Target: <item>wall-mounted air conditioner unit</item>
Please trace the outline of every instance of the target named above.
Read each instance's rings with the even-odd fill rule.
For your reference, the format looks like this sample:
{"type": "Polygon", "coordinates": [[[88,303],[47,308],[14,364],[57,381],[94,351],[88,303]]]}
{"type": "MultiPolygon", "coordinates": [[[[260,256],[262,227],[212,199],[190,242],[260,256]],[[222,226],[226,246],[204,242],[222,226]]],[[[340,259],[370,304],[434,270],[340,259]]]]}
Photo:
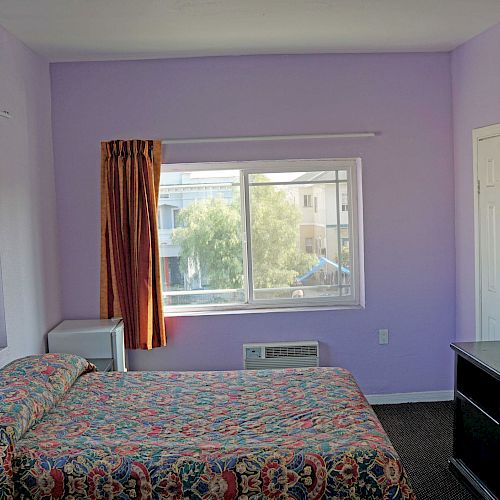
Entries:
{"type": "Polygon", "coordinates": [[[286,368],[311,367],[315,367],[319,366],[319,341],[305,341],[303,342],[256,343],[246,344],[243,345],[243,352],[244,366],[245,370],[286,368]]]}

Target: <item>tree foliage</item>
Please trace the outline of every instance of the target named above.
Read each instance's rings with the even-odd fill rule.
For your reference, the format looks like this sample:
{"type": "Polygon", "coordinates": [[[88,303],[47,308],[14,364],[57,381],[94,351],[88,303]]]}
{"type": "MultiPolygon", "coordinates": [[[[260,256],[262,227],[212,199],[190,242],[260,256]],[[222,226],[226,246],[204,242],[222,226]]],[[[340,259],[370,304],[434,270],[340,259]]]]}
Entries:
{"type": "MultiPolygon", "coordinates": [[[[277,189],[273,186],[267,185],[258,186],[254,185],[251,192],[251,227],[254,287],[259,288],[286,287],[293,283],[296,277],[303,273],[313,265],[317,259],[313,255],[301,252],[298,245],[299,239],[299,223],[301,219],[301,214],[298,208],[286,197],[286,193],[277,189]]],[[[253,181],[266,180],[264,176],[254,176],[253,181]]]]}
{"type": "Polygon", "coordinates": [[[179,222],[181,227],[175,229],[173,236],[173,243],[181,247],[180,260],[180,268],[186,274],[190,268],[196,267],[194,275],[199,273],[201,268],[204,278],[213,289],[226,288],[241,288],[243,271],[242,258],[242,251],[240,235],[241,231],[241,222],[239,212],[233,205],[229,205],[220,199],[199,200],[179,212],[179,222]]]}
{"type": "MultiPolygon", "coordinates": [[[[181,247],[180,265],[183,272],[193,271],[194,261],[201,269],[202,275],[211,288],[241,288],[243,284],[243,267],[240,208],[237,203],[229,204],[219,199],[199,200],[178,213],[181,226],[174,230],[173,242],[181,247]]],[[[251,238],[254,288],[286,287],[293,283],[296,277],[308,270],[317,260],[316,256],[299,251],[299,223],[301,219],[301,213],[287,197],[286,193],[268,185],[258,186],[253,185],[250,190],[251,238]]],[[[265,180],[265,176],[253,176],[253,180],[265,180]]]]}

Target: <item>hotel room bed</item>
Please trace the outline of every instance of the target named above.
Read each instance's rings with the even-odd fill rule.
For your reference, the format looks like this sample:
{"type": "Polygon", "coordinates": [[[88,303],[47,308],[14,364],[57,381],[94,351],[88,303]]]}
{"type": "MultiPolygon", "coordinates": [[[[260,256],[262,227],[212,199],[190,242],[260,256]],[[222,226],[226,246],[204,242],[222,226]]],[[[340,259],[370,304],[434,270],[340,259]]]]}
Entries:
{"type": "Polygon", "coordinates": [[[84,359],[72,355],[50,354],[19,359],[0,371],[0,498],[83,498],[152,499],[156,498],[233,499],[314,499],[318,498],[359,499],[413,499],[414,495],[399,458],[375,415],[349,372],[339,368],[316,368],[263,371],[201,372],[159,372],[99,373],[84,359]]]}

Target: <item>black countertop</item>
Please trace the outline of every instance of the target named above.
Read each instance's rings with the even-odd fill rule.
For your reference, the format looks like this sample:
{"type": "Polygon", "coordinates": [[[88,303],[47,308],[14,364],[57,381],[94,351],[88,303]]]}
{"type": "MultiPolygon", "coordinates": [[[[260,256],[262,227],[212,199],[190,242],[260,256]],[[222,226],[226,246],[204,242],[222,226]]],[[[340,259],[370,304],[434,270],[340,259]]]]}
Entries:
{"type": "Polygon", "coordinates": [[[490,371],[494,376],[500,380],[500,341],[480,341],[476,342],[468,342],[452,343],[451,346],[456,352],[478,365],[490,371]]]}

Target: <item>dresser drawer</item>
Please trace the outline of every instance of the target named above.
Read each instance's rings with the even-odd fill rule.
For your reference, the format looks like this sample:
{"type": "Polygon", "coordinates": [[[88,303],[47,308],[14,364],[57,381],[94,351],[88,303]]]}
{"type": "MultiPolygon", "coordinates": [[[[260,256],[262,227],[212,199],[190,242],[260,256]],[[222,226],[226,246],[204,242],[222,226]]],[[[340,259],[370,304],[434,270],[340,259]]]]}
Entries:
{"type": "Polygon", "coordinates": [[[458,392],[462,394],[475,403],[499,423],[500,421],[500,381],[468,360],[462,357],[458,357],[457,362],[457,373],[456,388],[458,392]]]}
{"type": "Polygon", "coordinates": [[[484,484],[493,494],[500,497],[500,476],[499,472],[500,458],[500,425],[485,414],[473,404],[459,395],[455,402],[454,457],[462,461],[484,484]]]}

